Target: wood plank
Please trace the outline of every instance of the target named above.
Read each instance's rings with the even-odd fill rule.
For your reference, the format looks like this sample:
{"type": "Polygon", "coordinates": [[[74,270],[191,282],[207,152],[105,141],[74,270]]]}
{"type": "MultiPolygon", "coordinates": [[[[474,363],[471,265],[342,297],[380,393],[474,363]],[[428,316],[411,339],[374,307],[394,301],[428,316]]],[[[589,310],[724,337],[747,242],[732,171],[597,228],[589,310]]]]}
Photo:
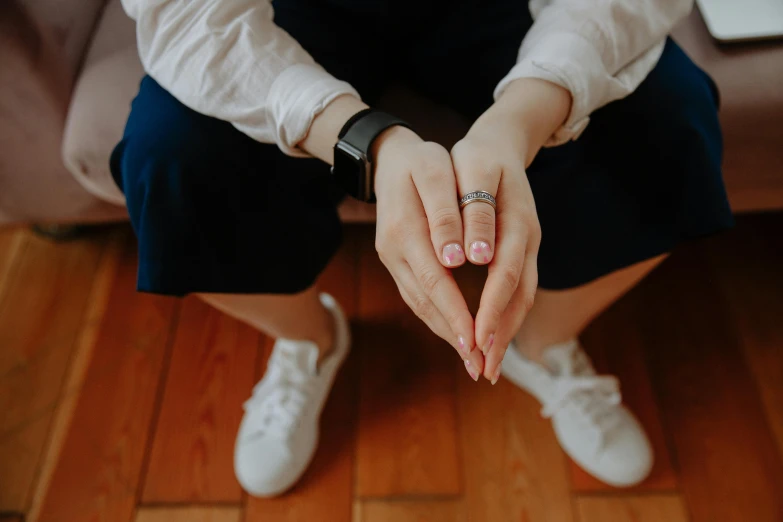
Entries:
{"type": "MultiPolygon", "coordinates": [[[[639,298],[633,291],[595,320],[582,335],[581,340],[599,373],[616,375],[620,381],[624,404],[636,415],[649,437],[655,456],[654,465],[649,478],[629,491],[672,491],[678,487],[677,475],[667,443],[658,408],[646,366],[644,350],[640,338],[640,333],[633,320],[633,309],[639,298]]],[[[616,489],[591,476],[570,460],[572,489],[581,492],[611,491],[616,489]]]]}
{"type": "Polygon", "coordinates": [[[718,283],[728,305],[745,355],[757,384],[769,424],[775,436],[779,451],[783,456],[783,348],[783,322],[781,318],[783,311],[783,249],[780,245],[780,232],[783,228],[783,213],[742,217],[738,227],[723,241],[711,241],[708,245],[708,259],[716,274],[718,283]]]}
{"type": "Polygon", "coordinates": [[[398,522],[402,521],[411,522],[467,522],[462,502],[457,500],[439,501],[361,501],[353,522],[398,522]]]}
{"type": "Polygon", "coordinates": [[[689,522],[687,511],[681,497],[677,495],[648,495],[640,496],[625,495],[616,497],[610,496],[586,497],[577,498],[576,503],[580,522],[689,522]]]}
{"type": "MultiPolygon", "coordinates": [[[[487,383],[459,382],[460,430],[462,434],[462,457],[464,469],[466,509],[469,520],[552,522],[569,522],[573,520],[570,498],[567,460],[555,438],[550,422],[539,416],[540,406],[536,400],[503,378],[493,387],[487,383]]],[[[454,372],[465,370],[457,365],[454,372]]]]}
{"type": "Polygon", "coordinates": [[[29,234],[26,230],[20,227],[5,227],[0,229],[0,299],[2,299],[2,294],[6,288],[6,283],[13,267],[18,267],[17,261],[26,244],[26,240],[29,234]]]}
{"type": "Polygon", "coordinates": [[[157,403],[178,305],[175,299],[136,292],[136,252],[133,243],[129,242],[118,268],[117,275],[79,399],[74,412],[70,430],[63,446],[40,511],[40,520],[49,522],[78,520],[126,522],[132,519],[138,494],[141,471],[148,448],[154,414],[157,403]]]}
{"type": "Polygon", "coordinates": [[[105,233],[69,243],[55,243],[24,231],[24,247],[19,249],[12,277],[8,276],[0,302],[0,383],[0,462],[5,463],[0,468],[0,510],[28,511],[54,412],[58,403],[91,290],[94,276],[107,240],[105,233]]]}
{"type": "Polygon", "coordinates": [[[727,305],[718,291],[699,245],[695,243],[677,252],[639,287],[640,296],[634,322],[642,330],[649,371],[678,462],[682,490],[694,522],[719,520],[728,522],[737,521],[771,522],[783,520],[783,466],[765,417],[762,405],[733,327],[727,305]]]}
{"type": "MultiPolygon", "coordinates": [[[[21,426],[10,432],[3,435],[0,451],[0,490],[5,506],[16,505],[15,511],[26,509],[37,481],[38,470],[37,466],[46,445],[46,438],[51,418],[39,415],[27,421],[21,426]]],[[[10,508],[3,506],[4,511],[10,508]]]]}
{"type": "MultiPolygon", "coordinates": [[[[554,435],[550,422],[540,416],[541,405],[534,398],[502,378],[494,387],[484,380],[475,383],[469,379],[458,378],[458,410],[461,451],[465,480],[465,511],[468,520],[502,522],[572,522],[574,518],[570,494],[568,462],[554,435]]],[[[472,310],[476,309],[486,275],[486,269],[471,266],[461,269],[457,279],[472,310]]],[[[458,361],[453,368],[458,376],[465,372],[458,361]]]]}
{"type": "MultiPolygon", "coordinates": [[[[289,492],[277,498],[268,499],[248,498],[244,522],[313,522],[344,522],[351,519],[357,400],[358,358],[362,343],[355,338],[352,352],[338,375],[321,418],[321,428],[319,445],[312,462],[301,479],[289,492]]],[[[365,233],[364,227],[352,226],[346,228],[344,245],[319,279],[320,288],[334,296],[350,318],[355,319],[358,288],[356,275],[357,257],[357,238],[365,233]]],[[[259,375],[263,374],[266,364],[266,357],[259,360],[259,375]]],[[[273,342],[270,338],[267,343],[265,356],[269,355],[273,342]]]]}
{"type": "Polygon", "coordinates": [[[30,509],[27,514],[27,522],[38,522],[41,507],[65,439],[70,428],[71,422],[93,353],[101,324],[106,311],[110,295],[116,276],[118,267],[125,249],[125,245],[132,233],[129,228],[119,228],[112,232],[101,262],[96,274],[84,319],[74,349],[73,361],[70,365],[67,378],[52,425],[51,433],[42,460],[40,477],[36,485],[30,509]]]}
{"type": "Polygon", "coordinates": [[[146,476],[142,501],[148,503],[201,501],[206,502],[240,502],[243,492],[233,472],[233,454],[235,437],[243,414],[242,404],[250,396],[254,382],[256,359],[264,337],[259,331],[228,316],[192,295],[184,300],[175,336],[172,358],[146,476]]]}
{"type": "Polygon", "coordinates": [[[459,495],[462,489],[458,452],[453,361],[459,360],[451,347],[432,333],[408,308],[402,299],[393,280],[378,258],[372,239],[362,241],[360,277],[361,283],[360,316],[362,320],[360,339],[366,349],[362,351],[360,386],[359,431],[357,451],[357,468],[356,495],[360,497],[388,497],[418,495],[459,495]]]}
{"type": "Polygon", "coordinates": [[[242,516],[242,509],[239,507],[158,507],[154,508],[140,508],[135,517],[135,522],[241,522],[242,516]]]}

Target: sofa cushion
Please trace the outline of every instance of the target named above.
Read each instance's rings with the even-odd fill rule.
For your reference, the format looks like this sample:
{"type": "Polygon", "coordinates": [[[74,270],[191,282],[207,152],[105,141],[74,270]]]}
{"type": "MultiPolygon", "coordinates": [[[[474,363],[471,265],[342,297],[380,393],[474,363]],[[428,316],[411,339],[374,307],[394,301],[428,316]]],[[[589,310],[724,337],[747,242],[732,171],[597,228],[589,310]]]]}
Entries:
{"type": "Polygon", "coordinates": [[[80,77],[75,87],[67,120],[62,148],[64,163],[86,190],[98,197],[115,204],[124,206],[124,197],[111,178],[108,165],[110,153],[122,134],[132,101],[144,72],[137,53],[135,39],[135,24],[123,11],[120,0],[110,0],[99,22],[80,77]]]}
{"type": "Polygon", "coordinates": [[[0,1],[0,223],[40,221],[79,221],[84,222],[111,219],[123,213],[85,192],[63,165],[58,152],[62,141],[64,121],[71,93],[74,75],[70,65],[64,60],[62,50],[52,39],[52,35],[38,26],[42,23],[17,1],[0,1]]]}
{"type": "Polygon", "coordinates": [[[80,65],[100,12],[107,0],[9,0],[19,2],[35,22],[42,35],[56,50],[59,55],[63,57],[73,79],[80,65]]]}

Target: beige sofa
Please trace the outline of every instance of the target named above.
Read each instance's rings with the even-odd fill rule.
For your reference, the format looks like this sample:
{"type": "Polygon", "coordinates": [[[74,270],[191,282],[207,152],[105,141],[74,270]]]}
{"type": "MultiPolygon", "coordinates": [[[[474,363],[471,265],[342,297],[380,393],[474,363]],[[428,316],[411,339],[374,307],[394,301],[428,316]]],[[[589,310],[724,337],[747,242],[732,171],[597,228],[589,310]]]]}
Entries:
{"type": "MultiPolygon", "coordinates": [[[[0,5],[0,223],[39,222],[90,222],[126,219],[122,195],[111,180],[107,164],[111,148],[120,138],[131,102],[143,73],[135,48],[134,23],[124,15],[119,0],[1,0],[0,5]]],[[[721,47],[712,42],[697,11],[675,30],[675,37],[690,55],[718,81],[722,99],[721,117],[725,135],[725,178],[735,211],[783,208],[783,43],[749,44],[721,47]]],[[[454,141],[466,128],[466,123],[451,113],[399,90],[388,97],[385,103],[414,122],[429,137],[446,143],[454,141]]],[[[373,208],[352,202],[341,209],[345,221],[373,220],[373,208]]]]}

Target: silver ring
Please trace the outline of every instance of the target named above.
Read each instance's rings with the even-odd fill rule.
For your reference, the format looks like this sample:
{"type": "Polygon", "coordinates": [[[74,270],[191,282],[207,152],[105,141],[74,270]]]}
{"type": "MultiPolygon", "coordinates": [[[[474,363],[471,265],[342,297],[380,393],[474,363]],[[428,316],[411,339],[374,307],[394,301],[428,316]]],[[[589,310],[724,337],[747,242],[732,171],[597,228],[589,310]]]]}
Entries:
{"type": "Polygon", "coordinates": [[[495,210],[497,207],[495,197],[489,193],[485,191],[474,191],[468,193],[460,199],[459,205],[461,209],[471,203],[478,202],[484,202],[490,204],[495,210]]]}

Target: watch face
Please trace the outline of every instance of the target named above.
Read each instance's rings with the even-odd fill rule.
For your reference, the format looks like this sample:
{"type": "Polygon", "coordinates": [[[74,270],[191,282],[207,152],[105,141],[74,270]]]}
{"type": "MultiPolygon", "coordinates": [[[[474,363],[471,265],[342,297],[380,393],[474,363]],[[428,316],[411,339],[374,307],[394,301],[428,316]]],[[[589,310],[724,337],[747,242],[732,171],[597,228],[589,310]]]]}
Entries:
{"type": "Polygon", "coordinates": [[[334,150],[334,165],[332,171],[339,185],[350,195],[359,199],[366,199],[366,189],[365,185],[366,171],[368,164],[366,159],[362,153],[356,149],[345,143],[342,142],[337,144],[334,150]]]}

